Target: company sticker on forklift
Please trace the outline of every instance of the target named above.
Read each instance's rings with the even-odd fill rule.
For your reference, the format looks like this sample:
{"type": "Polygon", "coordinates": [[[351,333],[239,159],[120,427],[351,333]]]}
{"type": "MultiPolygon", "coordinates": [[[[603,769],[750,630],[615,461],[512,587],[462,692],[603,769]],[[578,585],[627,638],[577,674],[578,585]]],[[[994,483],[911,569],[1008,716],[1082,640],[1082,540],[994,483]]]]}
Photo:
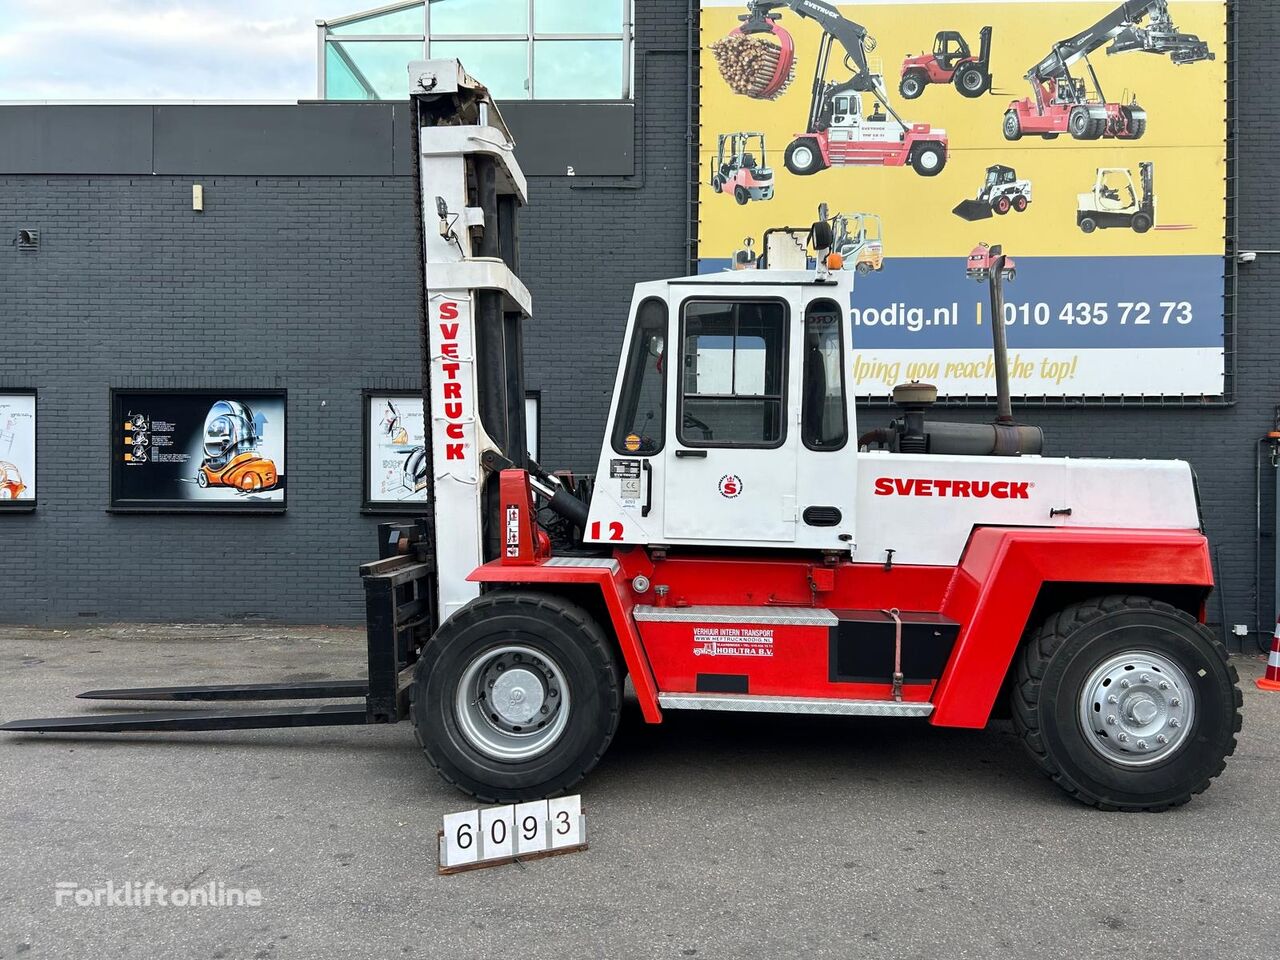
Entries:
{"type": "Polygon", "coordinates": [[[694,656],[773,657],[774,630],[770,627],[755,628],[747,627],[736,628],[732,627],[720,628],[695,626],[693,630],[694,656]]]}

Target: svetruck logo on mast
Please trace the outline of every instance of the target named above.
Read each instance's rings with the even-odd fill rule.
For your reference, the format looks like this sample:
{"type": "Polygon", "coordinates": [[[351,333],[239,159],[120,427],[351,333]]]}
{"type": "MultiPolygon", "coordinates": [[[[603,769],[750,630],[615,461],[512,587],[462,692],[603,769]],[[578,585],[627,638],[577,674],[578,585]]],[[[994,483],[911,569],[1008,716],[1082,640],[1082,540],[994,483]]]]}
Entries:
{"type": "Polygon", "coordinates": [[[459,353],[460,322],[458,304],[452,301],[443,301],[439,309],[441,344],[440,350],[442,358],[441,369],[444,376],[442,385],[443,413],[446,421],[445,430],[446,439],[444,452],[446,460],[465,460],[465,451],[463,422],[464,410],[459,353]]]}
{"type": "Polygon", "coordinates": [[[874,491],[877,496],[899,496],[1026,500],[1030,498],[1029,489],[1032,485],[1029,481],[1000,481],[940,479],[899,478],[881,477],[874,481],[874,491]]]}

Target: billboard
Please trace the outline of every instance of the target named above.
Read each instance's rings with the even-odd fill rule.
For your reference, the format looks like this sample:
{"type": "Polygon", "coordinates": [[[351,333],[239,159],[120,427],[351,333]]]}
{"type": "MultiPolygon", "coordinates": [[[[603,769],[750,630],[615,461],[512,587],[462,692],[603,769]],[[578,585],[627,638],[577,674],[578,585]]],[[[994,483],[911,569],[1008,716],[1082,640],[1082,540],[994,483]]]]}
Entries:
{"type": "Polygon", "coordinates": [[[36,396],[35,391],[0,391],[0,509],[17,510],[32,510],[36,503],[36,439],[37,435],[36,396]]]}
{"type": "Polygon", "coordinates": [[[111,400],[111,505],[113,509],[184,511],[283,511],[286,504],[286,397],[284,391],[200,390],[113,390],[111,400]]]}
{"type": "Polygon", "coordinates": [[[1121,397],[1215,398],[1224,394],[1224,274],[1226,242],[1226,10],[1224,0],[1006,0],[966,3],[701,0],[699,271],[708,272],[757,265],[770,228],[808,226],[826,203],[845,268],[857,272],[850,312],[855,347],[850,373],[859,397],[885,397],[897,382],[916,379],[935,383],[944,397],[989,396],[992,388],[990,310],[986,284],[972,281],[967,261],[986,244],[1000,244],[1012,259],[1005,309],[1013,392],[1024,398],[1121,397]]]}

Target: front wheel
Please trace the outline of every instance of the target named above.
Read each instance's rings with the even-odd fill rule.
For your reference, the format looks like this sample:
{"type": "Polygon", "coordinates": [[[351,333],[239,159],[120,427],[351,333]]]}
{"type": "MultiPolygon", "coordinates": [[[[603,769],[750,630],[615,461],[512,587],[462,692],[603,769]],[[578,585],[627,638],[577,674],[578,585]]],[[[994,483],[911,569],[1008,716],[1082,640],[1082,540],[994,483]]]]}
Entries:
{"type": "Polygon", "coordinates": [[[993,209],[997,214],[1002,216],[1008,214],[1012,208],[1012,202],[1010,198],[1002,195],[995,200],[993,204],[993,209]]]}
{"type": "Polygon", "coordinates": [[[911,158],[911,164],[913,168],[919,175],[927,177],[937,176],[945,166],[947,157],[945,148],[937,142],[928,142],[917,147],[911,158]]]}
{"type": "Polygon", "coordinates": [[[1071,113],[1068,122],[1068,129],[1074,139],[1081,140],[1094,139],[1093,135],[1094,123],[1087,110],[1078,108],[1071,113]]]}
{"type": "Polygon", "coordinates": [[[714,193],[719,194],[723,191],[724,182],[718,174],[711,179],[711,186],[714,193]]]}
{"type": "Polygon", "coordinates": [[[1134,215],[1131,224],[1133,230],[1139,234],[1143,234],[1152,229],[1153,221],[1151,217],[1145,213],[1140,212],[1134,215]]]}
{"type": "Polygon", "coordinates": [[[911,100],[919,98],[922,94],[928,81],[923,71],[917,70],[911,70],[906,73],[901,80],[899,90],[904,99],[911,100]]]}
{"type": "Polygon", "coordinates": [[[784,164],[789,171],[796,175],[811,175],[818,172],[826,167],[817,141],[810,138],[802,138],[794,141],[788,146],[784,156],[784,164]]]}
{"type": "Polygon", "coordinates": [[[429,761],[446,780],[484,802],[511,802],[538,799],[562,791],[583,778],[598,762],[615,734],[621,706],[622,672],[609,640],[589,612],[554,595],[505,591],[488,594],[464,606],[438,629],[421,651],[411,690],[410,712],[416,737],[429,761]]]}
{"type": "Polygon", "coordinates": [[[976,98],[981,96],[988,90],[991,80],[990,75],[977,63],[971,62],[961,66],[957,71],[954,77],[954,82],[957,89],[962,95],[968,98],[976,98]]]}
{"type": "Polygon", "coordinates": [[[1078,800],[1103,809],[1162,810],[1185,803],[1221,773],[1236,744],[1235,733],[1240,730],[1242,697],[1235,668],[1228,663],[1226,649],[1197,620],[1167,604],[1141,596],[1109,596],[1071,605],[1051,616],[1024,646],[1012,695],[1013,723],[1031,757],[1047,776],[1078,800]]]}

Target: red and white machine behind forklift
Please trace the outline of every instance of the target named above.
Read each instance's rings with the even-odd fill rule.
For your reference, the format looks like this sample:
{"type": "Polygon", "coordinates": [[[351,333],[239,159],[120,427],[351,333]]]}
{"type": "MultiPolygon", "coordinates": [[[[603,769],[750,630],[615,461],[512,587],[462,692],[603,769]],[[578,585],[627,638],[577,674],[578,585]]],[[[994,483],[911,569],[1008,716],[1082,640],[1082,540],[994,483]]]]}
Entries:
{"type": "MultiPolygon", "coordinates": [[[[508,132],[484,89],[453,60],[413,63],[411,81],[418,118],[425,324],[424,401],[430,432],[431,515],[380,529],[383,558],[363,567],[370,623],[367,680],[92,691],[89,698],[216,701],[348,697],[351,705],[192,709],[11,722],[4,729],[65,733],[207,729],[410,721],[429,761],[448,781],[484,800],[536,799],[571,787],[599,762],[616,731],[627,677],[648,723],[679,710],[890,717],[942,726],[980,728],[1005,706],[1036,765],[1074,797],[1103,808],[1160,809],[1186,802],[1222,771],[1239,729],[1241,696],[1225,651],[1201,622],[1213,578],[1191,470],[1185,462],[1046,459],[1039,429],[1014,423],[1000,377],[1001,414],[989,425],[928,419],[933,388],[911,383],[897,389],[902,418],[860,436],[847,371],[855,345],[847,317],[855,275],[827,268],[831,226],[819,221],[810,235],[818,269],[738,271],[641,283],[635,288],[594,488],[549,475],[527,455],[523,429],[522,325],[536,323],[529,294],[517,276],[516,213],[527,192],[508,132]]],[[[996,369],[1005,367],[1002,329],[997,324],[996,369]]]]}

